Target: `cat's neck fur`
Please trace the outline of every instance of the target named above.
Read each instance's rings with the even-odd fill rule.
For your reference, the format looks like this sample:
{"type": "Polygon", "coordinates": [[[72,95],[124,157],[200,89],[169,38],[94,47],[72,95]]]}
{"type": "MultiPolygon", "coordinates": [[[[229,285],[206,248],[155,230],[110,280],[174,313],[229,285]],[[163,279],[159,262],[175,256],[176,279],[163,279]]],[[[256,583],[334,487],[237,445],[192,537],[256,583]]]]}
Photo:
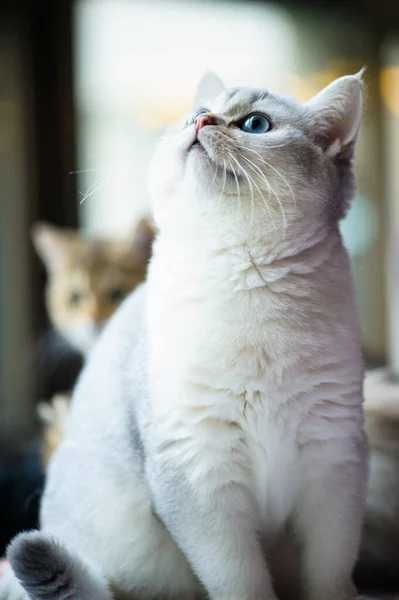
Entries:
{"type": "Polygon", "coordinates": [[[154,252],[153,270],[159,262],[163,269],[168,269],[168,265],[173,266],[168,272],[170,277],[176,276],[178,286],[183,287],[183,280],[187,281],[198,278],[211,280],[222,276],[218,270],[218,266],[223,270],[226,278],[236,282],[236,289],[245,290],[265,286],[291,274],[308,274],[325,265],[335,251],[343,252],[341,235],[338,226],[331,228],[321,227],[310,234],[305,231],[291,243],[289,239],[276,238],[275,233],[269,231],[265,236],[259,236],[256,231],[248,235],[228,235],[218,238],[211,232],[169,231],[159,235],[154,252]],[[241,279],[242,286],[238,285],[241,279]]]}

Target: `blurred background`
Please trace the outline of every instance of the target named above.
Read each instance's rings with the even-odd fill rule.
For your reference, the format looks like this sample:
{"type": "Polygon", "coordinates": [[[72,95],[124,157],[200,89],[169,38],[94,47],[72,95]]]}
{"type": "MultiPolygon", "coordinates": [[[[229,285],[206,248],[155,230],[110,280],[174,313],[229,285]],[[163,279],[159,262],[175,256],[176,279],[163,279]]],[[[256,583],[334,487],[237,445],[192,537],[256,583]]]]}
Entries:
{"type": "Polygon", "coordinates": [[[228,85],[260,86],[306,100],[333,79],[367,66],[368,104],[357,152],[358,194],[342,229],[353,263],[366,365],[375,366],[389,362],[394,374],[399,375],[399,6],[396,0],[371,0],[272,2],[233,0],[77,0],[0,3],[0,556],[11,534],[35,524],[43,477],[40,457],[40,440],[36,407],[38,402],[37,371],[31,358],[37,340],[49,326],[43,299],[46,273],[32,246],[29,228],[38,220],[80,229],[89,236],[124,238],[147,211],[146,170],[153,147],[164,127],[189,111],[198,78],[208,69],[214,70],[228,85]]]}

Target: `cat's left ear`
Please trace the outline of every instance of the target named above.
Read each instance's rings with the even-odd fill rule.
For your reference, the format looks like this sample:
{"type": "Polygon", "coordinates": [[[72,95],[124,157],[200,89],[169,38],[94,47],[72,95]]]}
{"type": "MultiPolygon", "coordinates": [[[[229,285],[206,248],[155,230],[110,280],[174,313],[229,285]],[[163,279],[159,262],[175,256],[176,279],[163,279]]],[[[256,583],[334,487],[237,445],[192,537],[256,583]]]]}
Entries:
{"type": "Polygon", "coordinates": [[[365,94],[363,78],[364,68],[355,75],[341,77],[331,83],[305,105],[310,109],[309,128],[309,133],[315,140],[329,155],[351,155],[359,131],[365,104],[365,94]]]}
{"type": "Polygon", "coordinates": [[[49,224],[44,222],[37,222],[32,226],[31,233],[32,241],[38,255],[48,271],[55,271],[64,265],[67,251],[66,241],[71,233],[66,230],[49,224]]]}
{"type": "Polygon", "coordinates": [[[221,92],[225,91],[226,87],[218,76],[211,71],[207,71],[202,78],[198,84],[193,106],[194,109],[207,106],[207,103],[211,101],[218,96],[221,92]]]}

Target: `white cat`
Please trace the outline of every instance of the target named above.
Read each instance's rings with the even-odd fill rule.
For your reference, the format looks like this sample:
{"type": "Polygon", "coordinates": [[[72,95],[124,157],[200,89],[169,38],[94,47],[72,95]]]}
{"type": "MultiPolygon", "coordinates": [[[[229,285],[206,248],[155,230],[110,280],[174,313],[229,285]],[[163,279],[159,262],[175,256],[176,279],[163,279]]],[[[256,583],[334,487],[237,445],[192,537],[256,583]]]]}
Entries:
{"type": "Polygon", "coordinates": [[[32,600],[110,600],[112,592],[117,600],[147,599],[276,600],[353,600],[357,593],[350,579],[358,550],[366,482],[367,452],[363,430],[362,393],[363,374],[357,319],[349,262],[338,228],[354,192],[352,159],[364,104],[363,81],[360,74],[336,80],[305,106],[258,89],[238,88],[225,91],[215,77],[207,77],[200,87],[194,114],[167,133],[154,158],[150,178],[154,215],[159,230],[147,284],[126,301],[109,324],[76,388],[67,438],[52,461],[42,507],[42,532],[19,535],[9,549],[9,559],[22,587],[10,575],[0,590],[1,600],[25,598],[23,587],[32,600]]]}

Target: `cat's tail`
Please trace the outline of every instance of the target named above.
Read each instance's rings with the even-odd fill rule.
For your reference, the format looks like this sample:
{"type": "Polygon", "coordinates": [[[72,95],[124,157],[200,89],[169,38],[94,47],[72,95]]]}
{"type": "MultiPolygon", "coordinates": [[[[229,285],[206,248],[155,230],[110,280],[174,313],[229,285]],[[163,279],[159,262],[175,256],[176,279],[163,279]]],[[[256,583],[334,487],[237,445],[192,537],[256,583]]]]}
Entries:
{"type": "Polygon", "coordinates": [[[71,553],[58,541],[52,536],[46,533],[38,531],[19,534],[9,546],[7,554],[13,571],[20,584],[26,591],[31,600],[63,600],[67,598],[79,598],[79,600],[112,600],[113,597],[104,578],[97,567],[71,553]]]}

